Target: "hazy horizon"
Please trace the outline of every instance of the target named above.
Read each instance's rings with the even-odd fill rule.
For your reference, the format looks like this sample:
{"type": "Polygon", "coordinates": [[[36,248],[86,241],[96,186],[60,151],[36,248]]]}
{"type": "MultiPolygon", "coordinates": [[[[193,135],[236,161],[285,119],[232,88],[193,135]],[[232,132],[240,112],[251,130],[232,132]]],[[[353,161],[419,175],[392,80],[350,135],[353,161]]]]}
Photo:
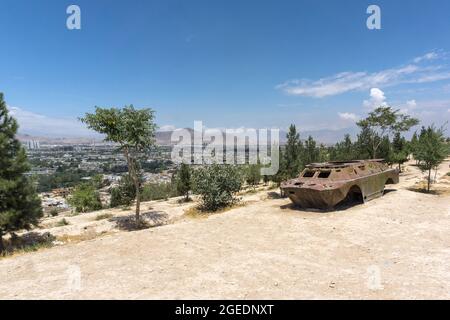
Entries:
{"type": "Polygon", "coordinates": [[[18,119],[21,133],[36,136],[63,137],[91,137],[96,135],[84,127],[77,119],[97,106],[116,107],[132,104],[138,108],[150,107],[156,111],[156,122],[162,130],[192,127],[195,120],[201,120],[209,128],[278,128],[285,131],[292,122],[302,132],[316,132],[319,141],[347,131],[352,135],[357,120],[366,116],[374,107],[385,104],[419,119],[423,125],[435,124],[439,126],[450,120],[450,44],[448,40],[450,25],[447,15],[450,5],[449,1],[435,0],[433,5],[417,1],[402,2],[376,1],[381,10],[381,30],[369,30],[366,25],[368,1],[348,1],[344,7],[337,2],[275,1],[238,1],[214,2],[201,0],[189,4],[182,1],[123,2],[91,1],[81,0],[76,3],[81,9],[81,30],[67,30],[67,3],[51,0],[43,3],[5,0],[7,9],[0,12],[0,36],[7,40],[7,49],[0,52],[2,74],[0,86],[12,115],[18,119]]]}

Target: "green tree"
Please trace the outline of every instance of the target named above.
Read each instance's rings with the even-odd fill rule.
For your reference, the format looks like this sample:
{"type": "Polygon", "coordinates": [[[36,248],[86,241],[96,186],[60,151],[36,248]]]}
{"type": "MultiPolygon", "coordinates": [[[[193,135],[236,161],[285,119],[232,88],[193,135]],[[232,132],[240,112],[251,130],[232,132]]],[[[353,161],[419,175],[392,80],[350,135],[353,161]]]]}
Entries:
{"type": "Polygon", "coordinates": [[[401,165],[408,160],[408,156],[409,154],[408,149],[408,145],[405,138],[401,136],[400,132],[396,132],[394,136],[394,138],[392,142],[392,152],[390,157],[392,162],[398,164],[399,173],[400,171],[401,173],[401,165]]]}
{"type": "Polygon", "coordinates": [[[355,150],[355,146],[351,140],[350,136],[351,135],[347,134],[344,136],[344,140],[339,142],[335,144],[335,146],[330,149],[330,159],[334,161],[348,161],[353,160],[358,157],[357,156],[355,150]]]}
{"type": "Polygon", "coordinates": [[[394,110],[388,106],[381,106],[369,113],[368,117],[357,122],[357,124],[364,132],[366,142],[371,150],[372,159],[379,157],[378,150],[383,141],[386,136],[389,138],[394,132],[404,132],[408,130],[419,123],[418,119],[412,118],[410,116],[399,113],[399,110],[394,110]]]}
{"type": "Polygon", "coordinates": [[[240,170],[236,166],[213,164],[194,170],[193,179],[194,192],[200,195],[203,209],[210,211],[216,211],[221,208],[223,208],[237,201],[236,193],[240,191],[242,186],[242,182],[240,170]]]}
{"type": "Polygon", "coordinates": [[[179,170],[178,170],[176,178],[176,184],[177,192],[180,194],[185,196],[185,201],[189,201],[189,191],[190,193],[192,187],[191,184],[191,171],[189,165],[182,163],[179,170]]]}
{"type": "Polygon", "coordinates": [[[0,93],[0,252],[4,251],[3,236],[8,233],[23,229],[28,229],[35,225],[37,225],[43,214],[40,200],[36,193],[34,186],[24,174],[30,169],[27,159],[25,151],[16,137],[18,125],[15,119],[10,116],[2,93],[0,93]]]}
{"type": "Polygon", "coordinates": [[[447,156],[448,152],[444,137],[443,128],[437,129],[433,126],[429,126],[427,129],[423,128],[417,142],[416,151],[416,158],[419,162],[419,168],[424,172],[428,172],[427,181],[427,191],[430,192],[431,178],[431,171],[436,168],[437,168],[440,163],[442,163],[447,156]]]}
{"type": "Polygon", "coordinates": [[[322,144],[320,144],[318,150],[318,162],[325,162],[329,161],[329,149],[326,145],[322,144]]]}
{"type": "Polygon", "coordinates": [[[261,179],[261,166],[256,164],[252,164],[247,167],[245,171],[245,179],[248,185],[254,187],[260,183],[261,179]]]}
{"type": "Polygon", "coordinates": [[[128,174],[124,176],[120,181],[118,186],[111,189],[111,194],[110,207],[127,206],[131,205],[133,201],[136,197],[136,191],[134,185],[134,183],[128,174]]]}
{"type": "Polygon", "coordinates": [[[141,198],[142,196],[142,201],[149,201],[167,199],[171,197],[180,196],[176,189],[176,183],[168,182],[163,182],[161,183],[150,183],[143,186],[142,193],[141,198]]]}
{"type": "Polygon", "coordinates": [[[102,209],[102,206],[99,193],[95,188],[92,183],[83,183],[75,187],[68,201],[71,206],[75,208],[76,212],[80,212],[83,213],[102,209]]]}
{"type": "Polygon", "coordinates": [[[387,163],[391,164],[395,163],[392,158],[392,144],[388,136],[384,136],[381,140],[381,142],[377,152],[377,157],[381,158],[386,160],[387,163]]]}
{"type": "Polygon", "coordinates": [[[319,161],[319,150],[316,146],[316,142],[313,138],[312,136],[309,136],[307,140],[305,141],[303,155],[303,163],[305,164],[309,164],[314,163],[319,161]]]}
{"type": "Polygon", "coordinates": [[[121,109],[115,108],[104,108],[96,107],[95,113],[87,113],[84,118],[79,119],[86,124],[88,128],[92,129],[106,136],[105,140],[119,144],[119,149],[123,152],[127,162],[128,168],[128,172],[133,181],[136,192],[136,204],[135,215],[136,223],[139,227],[140,221],[140,193],[141,181],[139,177],[140,173],[139,158],[154,145],[156,126],[154,122],[154,111],[150,109],[137,110],[131,105],[121,109]]]}
{"type": "Polygon", "coordinates": [[[362,126],[360,132],[357,136],[357,139],[355,143],[355,153],[356,157],[354,158],[363,159],[376,158],[373,153],[372,143],[376,140],[376,143],[380,143],[381,141],[380,137],[372,132],[367,126],[362,126]]]}
{"type": "Polygon", "coordinates": [[[102,174],[95,174],[91,179],[93,185],[96,189],[100,189],[104,187],[105,185],[105,181],[102,174]]]}
{"type": "Polygon", "coordinates": [[[271,177],[271,180],[277,184],[279,186],[282,181],[289,178],[287,173],[287,169],[286,150],[282,150],[282,148],[278,146],[279,150],[278,152],[279,156],[279,169],[276,174],[271,177]]]}
{"type": "Polygon", "coordinates": [[[416,158],[416,151],[418,143],[418,137],[417,132],[414,132],[414,133],[409,144],[407,145],[407,149],[408,153],[413,155],[414,159],[416,160],[416,164],[418,164],[418,162],[416,158]]]}
{"type": "Polygon", "coordinates": [[[300,136],[296,129],[295,125],[291,124],[288,131],[287,136],[287,142],[285,148],[285,152],[283,153],[285,158],[285,173],[289,178],[293,178],[298,176],[303,166],[302,159],[303,149],[303,145],[300,139],[300,136]]]}

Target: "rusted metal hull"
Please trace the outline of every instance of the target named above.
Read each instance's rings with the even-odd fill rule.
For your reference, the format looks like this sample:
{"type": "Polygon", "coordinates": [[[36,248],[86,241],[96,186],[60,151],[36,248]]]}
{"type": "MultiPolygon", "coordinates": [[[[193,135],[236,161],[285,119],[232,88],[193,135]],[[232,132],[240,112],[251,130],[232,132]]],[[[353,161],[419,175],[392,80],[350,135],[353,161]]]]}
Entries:
{"type": "Polygon", "coordinates": [[[285,187],[284,190],[285,194],[290,198],[292,202],[304,208],[312,208],[327,209],[333,207],[340,202],[345,199],[346,195],[344,191],[340,189],[328,190],[318,190],[303,188],[293,188],[285,187]]]}
{"type": "Polygon", "coordinates": [[[363,203],[383,195],[386,184],[394,184],[399,182],[398,171],[372,161],[360,161],[355,164],[336,166],[332,166],[329,164],[322,164],[312,165],[301,174],[299,178],[293,179],[282,183],[281,187],[284,193],[297,205],[306,208],[331,209],[347,198],[358,197],[363,203]],[[319,172],[312,177],[303,177],[308,170],[314,170],[319,172]],[[329,174],[329,178],[319,178],[320,171],[329,174]]]}

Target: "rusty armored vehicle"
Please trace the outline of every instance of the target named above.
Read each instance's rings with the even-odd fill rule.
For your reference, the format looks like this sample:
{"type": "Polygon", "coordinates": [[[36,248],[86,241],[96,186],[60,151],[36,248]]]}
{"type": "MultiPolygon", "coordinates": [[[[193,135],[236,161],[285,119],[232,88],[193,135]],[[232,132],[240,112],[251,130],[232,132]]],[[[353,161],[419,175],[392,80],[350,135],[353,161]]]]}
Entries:
{"type": "Polygon", "coordinates": [[[282,191],[297,205],[306,208],[331,209],[343,201],[359,201],[363,203],[383,195],[386,184],[395,184],[399,182],[399,174],[397,169],[392,169],[384,163],[382,159],[376,160],[357,160],[345,162],[338,162],[316,163],[308,165],[302,172],[298,178],[283,182],[281,186],[282,191]]]}

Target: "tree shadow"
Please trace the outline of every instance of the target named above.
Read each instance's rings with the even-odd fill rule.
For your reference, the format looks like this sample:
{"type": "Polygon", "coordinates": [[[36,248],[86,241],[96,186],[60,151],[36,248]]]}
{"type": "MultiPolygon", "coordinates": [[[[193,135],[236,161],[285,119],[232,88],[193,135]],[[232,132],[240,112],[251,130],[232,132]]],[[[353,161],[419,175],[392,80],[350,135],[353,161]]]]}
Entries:
{"type": "Polygon", "coordinates": [[[272,191],[270,192],[268,192],[268,199],[281,199],[286,197],[282,197],[280,194],[280,193],[272,191]]]}
{"type": "Polygon", "coordinates": [[[139,226],[136,222],[135,216],[134,214],[126,216],[114,217],[108,220],[116,223],[116,227],[120,230],[127,231],[134,231],[146,229],[160,226],[168,224],[169,220],[169,216],[167,213],[158,211],[151,211],[147,212],[141,213],[140,217],[140,221],[139,226]]]}
{"type": "Polygon", "coordinates": [[[406,189],[408,190],[414,192],[426,194],[433,195],[441,195],[446,193],[441,190],[431,189],[429,191],[425,188],[417,187],[410,187],[406,189]]]}
{"type": "Polygon", "coordinates": [[[11,254],[17,251],[23,250],[24,251],[35,251],[42,247],[51,247],[56,239],[51,233],[47,232],[41,234],[36,232],[28,232],[20,236],[12,232],[10,239],[3,239],[4,247],[4,251],[0,253],[0,255],[11,254]]]}
{"type": "Polygon", "coordinates": [[[270,191],[269,193],[268,191],[268,198],[271,199],[288,199],[288,196],[285,194],[284,193],[282,194],[279,192],[274,191],[270,191]]]}

